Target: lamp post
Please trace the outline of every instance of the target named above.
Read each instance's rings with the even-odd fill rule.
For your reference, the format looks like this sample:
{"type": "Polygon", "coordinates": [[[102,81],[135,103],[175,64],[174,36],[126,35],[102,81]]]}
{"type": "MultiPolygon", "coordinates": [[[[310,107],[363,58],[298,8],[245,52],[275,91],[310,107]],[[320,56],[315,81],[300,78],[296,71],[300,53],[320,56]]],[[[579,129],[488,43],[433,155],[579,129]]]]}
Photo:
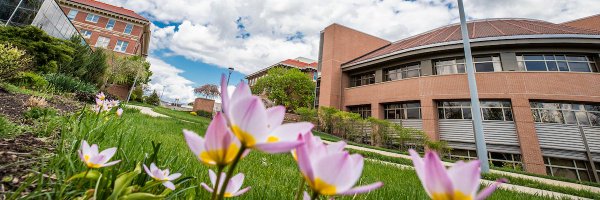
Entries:
{"type": "Polygon", "coordinates": [[[229,70],[228,75],[227,81],[227,85],[229,85],[229,80],[231,75],[234,70],[234,68],[233,67],[229,67],[228,70],[229,70]]]}
{"type": "Polygon", "coordinates": [[[465,55],[466,64],[466,68],[471,101],[471,107],[472,117],[475,135],[475,139],[478,158],[480,162],[480,168],[483,173],[489,173],[489,166],[487,149],[484,136],[482,122],[482,117],[476,82],[474,65],[473,64],[470,44],[469,35],[466,22],[464,9],[463,0],[458,0],[458,5],[460,17],[460,23],[465,55]]]}

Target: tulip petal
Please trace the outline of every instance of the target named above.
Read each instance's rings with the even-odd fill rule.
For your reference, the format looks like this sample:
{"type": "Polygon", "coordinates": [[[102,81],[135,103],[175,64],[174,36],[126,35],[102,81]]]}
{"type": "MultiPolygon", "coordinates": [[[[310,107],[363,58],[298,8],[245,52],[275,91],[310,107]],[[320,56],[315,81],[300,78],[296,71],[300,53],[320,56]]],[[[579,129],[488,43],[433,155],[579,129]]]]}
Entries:
{"type": "Polygon", "coordinates": [[[265,122],[267,121],[266,109],[261,101],[258,97],[252,96],[236,102],[232,102],[231,109],[228,116],[230,118],[233,131],[240,141],[249,147],[253,147],[258,142],[262,143],[267,141],[268,128],[265,122]]]}
{"type": "Polygon", "coordinates": [[[90,153],[91,149],[91,147],[90,146],[86,140],[83,140],[82,143],[81,150],[83,155],[88,154],[88,156],[91,152],[90,153]]]}
{"type": "Polygon", "coordinates": [[[326,184],[322,184],[323,188],[312,188],[318,190],[321,194],[328,195],[332,195],[336,193],[341,191],[345,191],[351,188],[359,179],[352,179],[356,176],[352,176],[351,174],[355,174],[352,164],[352,160],[348,152],[340,152],[338,153],[330,154],[322,157],[313,164],[315,167],[314,172],[315,180],[319,179],[326,184]],[[333,186],[334,188],[329,187],[333,186]]]}
{"type": "Polygon", "coordinates": [[[170,180],[174,180],[178,178],[183,174],[180,173],[175,173],[168,176],[169,181],[170,180]]]}
{"type": "Polygon", "coordinates": [[[209,178],[213,186],[216,184],[216,180],[217,178],[215,172],[213,170],[209,169],[209,178]]]}
{"type": "Polygon", "coordinates": [[[243,189],[236,192],[237,193],[232,194],[232,197],[235,197],[243,194],[247,192],[252,187],[247,187],[243,189]]]}
{"type": "Polygon", "coordinates": [[[298,135],[303,134],[309,132],[315,126],[311,123],[307,122],[300,122],[298,123],[293,123],[281,124],[283,125],[277,127],[272,131],[270,136],[273,136],[277,138],[277,141],[289,141],[296,140],[298,136],[298,135]]]}
{"type": "Polygon", "coordinates": [[[296,153],[298,165],[300,170],[305,177],[305,178],[309,179],[310,182],[314,181],[314,174],[308,150],[308,147],[311,143],[312,142],[303,138],[311,138],[310,133],[308,134],[298,136],[300,141],[305,141],[304,145],[301,145],[296,148],[296,153]]]}
{"type": "Polygon", "coordinates": [[[424,173],[425,171],[425,178],[426,180],[424,184],[425,188],[427,188],[431,195],[440,194],[453,194],[454,192],[453,188],[452,183],[447,173],[446,169],[443,165],[440,159],[434,151],[430,151],[426,153],[424,160],[425,168],[424,173]]]}
{"type": "Polygon", "coordinates": [[[213,189],[209,186],[203,182],[201,184],[202,187],[211,193],[213,192],[213,189]]]}
{"type": "Polygon", "coordinates": [[[120,162],[122,160],[118,160],[110,162],[109,162],[102,165],[104,167],[106,167],[114,165],[120,162]]]}
{"type": "Polygon", "coordinates": [[[307,193],[309,192],[304,191],[303,196],[303,200],[310,200],[311,198],[309,194],[307,193]]]}
{"type": "Polygon", "coordinates": [[[506,179],[499,179],[494,183],[484,189],[476,196],[475,200],[482,200],[486,198],[492,194],[497,188],[500,184],[505,183],[509,180],[506,179]]]}
{"type": "Polygon", "coordinates": [[[356,187],[355,187],[349,190],[339,193],[342,195],[351,195],[365,193],[372,191],[379,188],[383,186],[383,183],[381,182],[377,182],[372,184],[356,187]]]}
{"type": "Polygon", "coordinates": [[[102,155],[103,157],[103,159],[99,160],[98,163],[104,163],[111,159],[114,155],[116,153],[117,149],[116,147],[112,147],[114,148],[109,148],[102,151],[99,155],[102,155]]]}
{"type": "Polygon", "coordinates": [[[94,145],[91,145],[89,152],[89,154],[93,155],[97,155],[99,151],[98,150],[98,145],[96,144],[92,144],[94,145]]]}
{"type": "Polygon", "coordinates": [[[145,171],[148,175],[152,177],[153,175],[146,165],[143,165],[143,167],[145,171]]]}
{"type": "Polygon", "coordinates": [[[175,185],[173,183],[169,181],[166,181],[162,183],[163,185],[171,190],[175,190],[175,185]]]}
{"type": "Polygon", "coordinates": [[[205,143],[204,139],[195,133],[195,132],[187,130],[184,129],[183,131],[186,142],[191,151],[199,158],[198,155],[205,150],[204,143],[205,145],[205,143]]]}
{"type": "Polygon", "coordinates": [[[303,144],[303,142],[299,141],[281,141],[283,142],[268,143],[256,144],[255,147],[256,149],[269,153],[281,153],[288,152],[293,149],[303,144]]]}
{"type": "Polygon", "coordinates": [[[210,123],[207,129],[205,136],[205,147],[206,151],[217,150],[223,150],[228,147],[231,139],[228,134],[228,130],[227,123],[225,119],[222,114],[218,112],[210,123]]]}
{"type": "Polygon", "coordinates": [[[275,107],[268,108],[267,111],[269,132],[278,126],[282,124],[285,116],[285,107],[281,106],[273,106],[275,107]]]}
{"type": "Polygon", "coordinates": [[[454,191],[458,190],[464,194],[473,197],[475,196],[479,188],[480,184],[480,170],[479,166],[480,162],[476,160],[475,161],[471,161],[467,163],[460,161],[454,164],[455,165],[448,169],[448,175],[452,182],[454,191]]]}
{"type": "Polygon", "coordinates": [[[236,193],[240,189],[243,184],[244,178],[245,178],[244,174],[240,173],[230,179],[228,186],[227,184],[226,192],[232,194],[236,193]]]}
{"type": "Polygon", "coordinates": [[[327,147],[327,152],[331,152],[330,153],[342,151],[345,147],[346,146],[346,142],[342,141],[338,141],[338,142],[328,144],[326,147],[327,147]]]}

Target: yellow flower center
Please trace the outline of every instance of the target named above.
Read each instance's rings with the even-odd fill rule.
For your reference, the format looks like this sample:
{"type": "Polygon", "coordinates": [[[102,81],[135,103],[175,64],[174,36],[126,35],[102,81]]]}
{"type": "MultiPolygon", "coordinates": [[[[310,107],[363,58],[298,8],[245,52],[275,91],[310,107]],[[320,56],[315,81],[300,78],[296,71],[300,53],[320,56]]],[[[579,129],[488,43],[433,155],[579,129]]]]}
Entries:
{"type": "Polygon", "coordinates": [[[226,165],[232,162],[235,158],[240,149],[236,144],[230,144],[230,146],[226,149],[214,149],[216,150],[205,151],[199,154],[200,159],[206,164],[209,165],[213,165],[217,164],[222,165],[226,165]]]}
{"type": "Polygon", "coordinates": [[[336,193],[336,186],[327,183],[321,179],[319,178],[315,178],[315,181],[312,183],[309,182],[309,185],[320,194],[325,195],[335,195],[336,193]]]}
{"type": "Polygon", "coordinates": [[[87,162],[90,158],[91,157],[87,154],[85,154],[84,157],[84,161],[87,162]]]}
{"type": "Polygon", "coordinates": [[[256,144],[256,140],[253,135],[243,130],[239,127],[236,125],[232,125],[232,129],[233,133],[237,136],[241,143],[242,143],[248,147],[252,147],[256,144]]]}
{"type": "Polygon", "coordinates": [[[432,196],[432,200],[471,200],[474,198],[470,195],[468,195],[461,192],[462,191],[455,190],[453,194],[441,193],[433,193],[432,196]]]}

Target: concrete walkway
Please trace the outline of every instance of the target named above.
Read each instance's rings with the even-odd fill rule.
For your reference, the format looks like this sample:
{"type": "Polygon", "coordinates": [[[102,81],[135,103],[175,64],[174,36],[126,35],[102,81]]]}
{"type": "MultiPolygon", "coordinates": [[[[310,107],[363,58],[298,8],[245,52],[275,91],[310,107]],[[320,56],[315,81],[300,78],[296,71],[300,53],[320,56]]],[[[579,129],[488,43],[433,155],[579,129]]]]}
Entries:
{"type": "Polygon", "coordinates": [[[124,106],[140,110],[141,113],[144,114],[154,117],[164,117],[169,118],[169,116],[158,113],[152,110],[152,108],[142,106],[130,105],[126,105],[124,106]]]}
{"type": "MultiPolygon", "coordinates": [[[[561,181],[532,176],[527,175],[496,170],[491,169],[490,172],[495,174],[499,174],[505,176],[530,180],[550,185],[572,188],[578,190],[585,190],[597,193],[600,193],[600,188],[591,186],[561,181]]],[[[371,152],[386,156],[407,159],[411,159],[411,157],[407,155],[395,153],[374,149],[357,146],[351,145],[347,145],[346,148],[354,149],[358,150],[371,152]]],[[[455,163],[446,162],[442,163],[447,166],[451,166],[455,163]]],[[[323,141],[326,143],[331,143],[333,142],[327,141],[323,141]]]]}
{"type": "MultiPolygon", "coordinates": [[[[586,198],[555,192],[544,190],[533,188],[506,183],[501,185],[497,188],[513,191],[534,195],[545,197],[550,197],[558,199],[562,199],[583,200],[589,200],[586,198]]],[[[372,159],[365,159],[368,161],[375,162],[383,164],[395,166],[399,168],[404,169],[414,170],[414,167],[405,165],[372,159]]],[[[485,180],[481,180],[482,185],[489,185],[494,183],[494,181],[485,180]]]]}

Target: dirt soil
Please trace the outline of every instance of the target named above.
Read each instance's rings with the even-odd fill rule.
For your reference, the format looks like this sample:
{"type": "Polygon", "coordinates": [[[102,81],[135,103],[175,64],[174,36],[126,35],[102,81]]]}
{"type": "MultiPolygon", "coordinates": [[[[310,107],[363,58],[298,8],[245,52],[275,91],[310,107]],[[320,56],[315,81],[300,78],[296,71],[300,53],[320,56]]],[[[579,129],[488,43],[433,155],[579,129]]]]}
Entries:
{"type": "Polygon", "coordinates": [[[38,165],[43,158],[47,158],[54,149],[52,144],[44,139],[36,137],[30,134],[23,134],[11,139],[0,139],[0,200],[6,191],[15,191],[21,184],[25,182],[27,178],[36,174],[34,167],[38,165]]]}
{"type": "MultiPolygon", "coordinates": [[[[25,106],[25,102],[29,99],[31,95],[19,94],[11,94],[0,87],[0,115],[6,116],[9,119],[14,122],[21,122],[23,118],[23,113],[27,111],[28,108],[25,106]]],[[[62,96],[54,95],[52,98],[46,99],[48,106],[57,109],[61,113],[71,113],[76,111],[82,108],[83,104],[79,102],[62,96]]]]}

